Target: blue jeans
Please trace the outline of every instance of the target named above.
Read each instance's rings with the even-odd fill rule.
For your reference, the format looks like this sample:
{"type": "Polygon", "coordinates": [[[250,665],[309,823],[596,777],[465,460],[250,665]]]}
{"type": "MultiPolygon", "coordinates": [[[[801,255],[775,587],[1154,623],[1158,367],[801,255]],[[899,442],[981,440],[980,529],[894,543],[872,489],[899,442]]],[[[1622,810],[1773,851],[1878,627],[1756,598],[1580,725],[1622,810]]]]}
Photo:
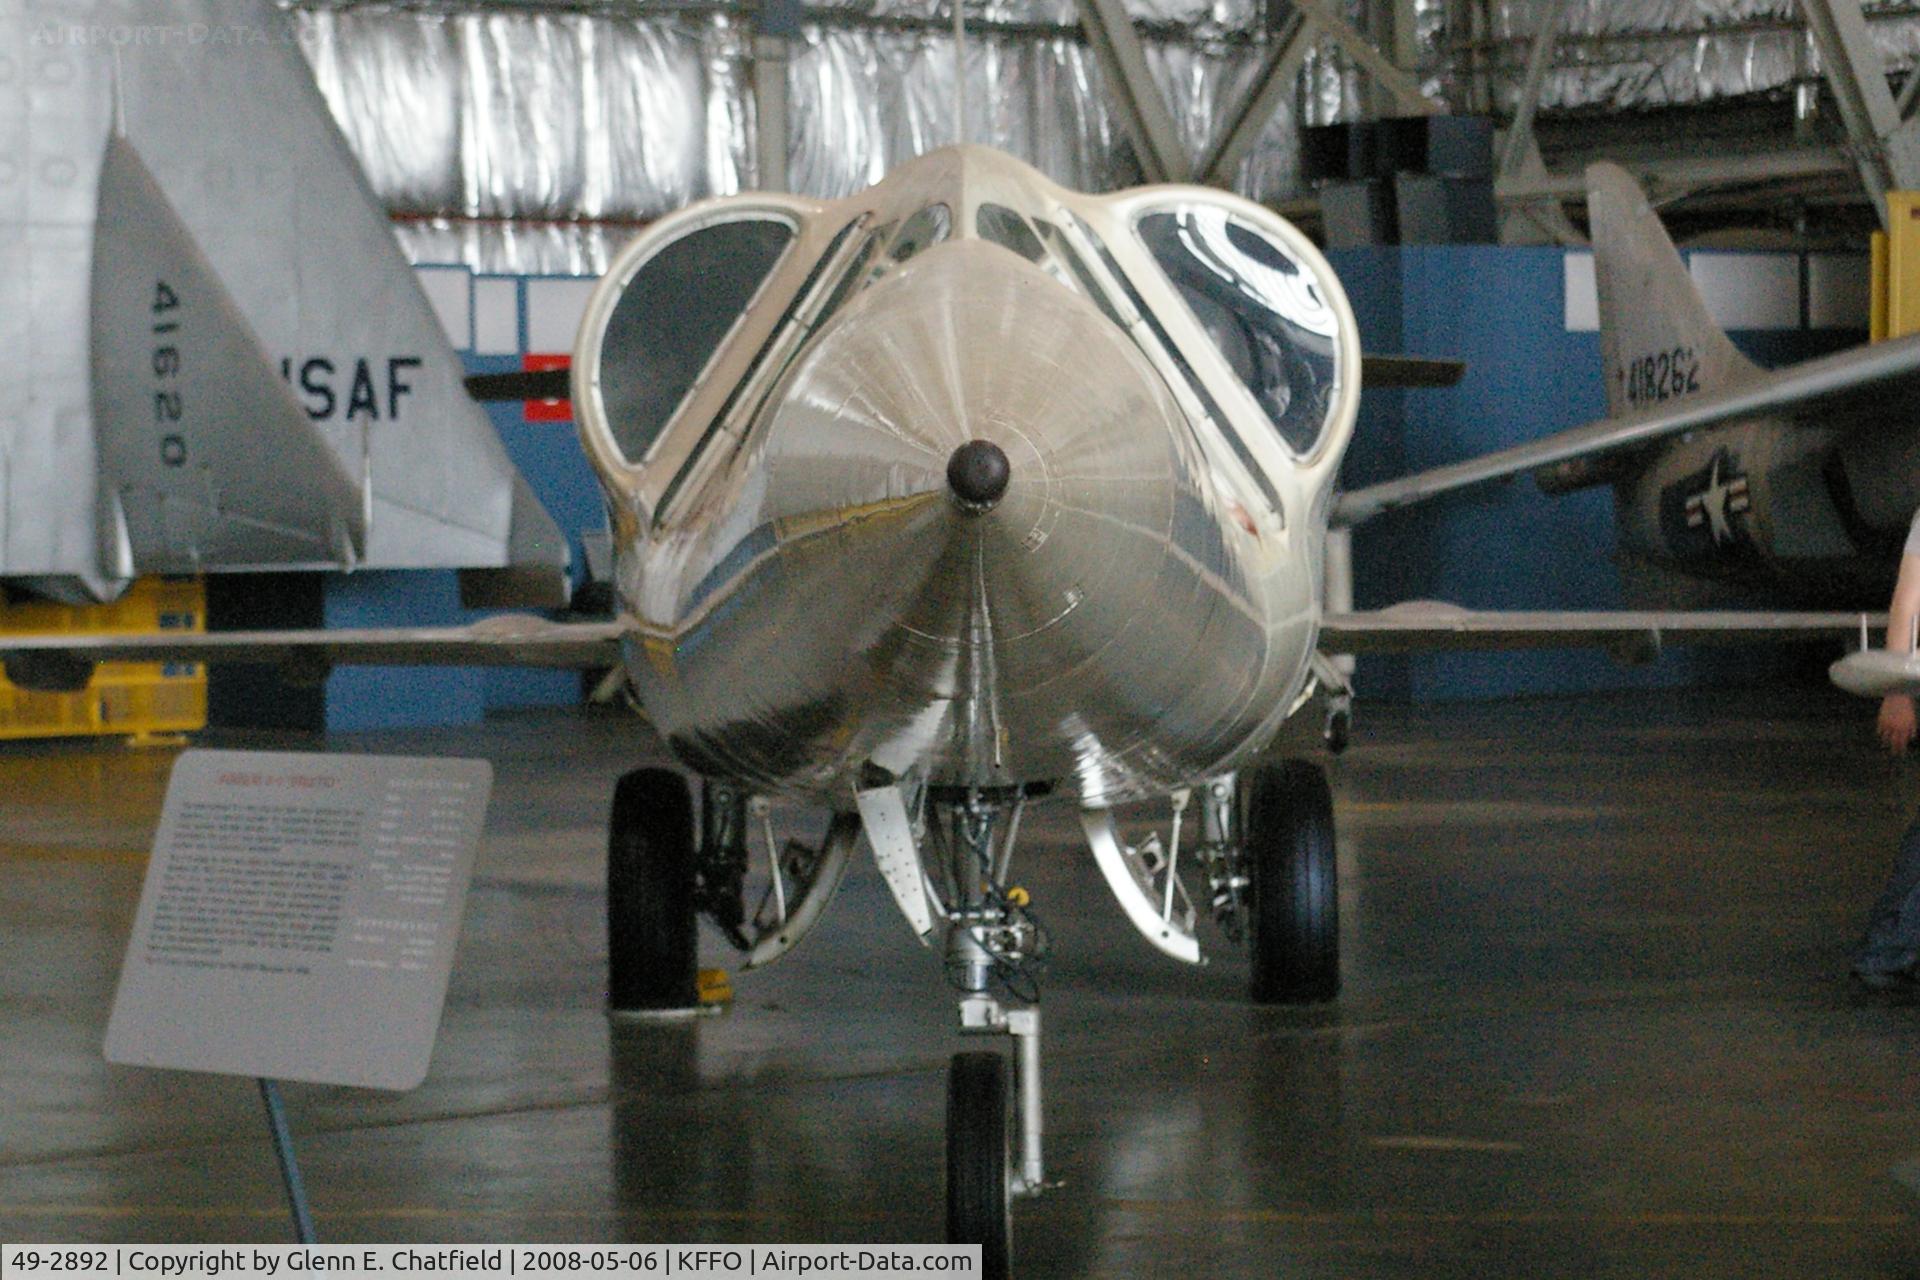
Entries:
{"type": "Polygon", "coordinates": [[[1876,975],[1911,973],[1920,957],[1920,816],[1916,818],[1901,838],[1897,857],[1884,890],[1870,912],[1866,932],[1853,957],[1852,968],[1857,974],[1876,975]]]}

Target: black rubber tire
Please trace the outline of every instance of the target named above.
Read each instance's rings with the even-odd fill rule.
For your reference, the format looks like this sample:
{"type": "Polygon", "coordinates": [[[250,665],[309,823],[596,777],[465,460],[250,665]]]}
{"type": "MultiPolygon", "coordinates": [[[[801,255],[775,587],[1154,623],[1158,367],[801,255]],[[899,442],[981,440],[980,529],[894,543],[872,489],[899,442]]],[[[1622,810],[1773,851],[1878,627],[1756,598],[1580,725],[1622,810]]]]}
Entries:
{"type": "Polygon", "coordinates": [[[1011,1175],[1010,1114],[1006,1056],[997,1052],[966,1052],[953,1055],[948,1080],[946,1147],[946,1198],[948,1243],[982,1245],[982,1275],[988,1280],[1005,1280],[1010,1274],[1011,1247],[1010,1190],[1011,1175]]]}
{"type": "Polygon", "coordinates": [[[627,773],[617,784],[610,822],[607,880],[607,922],[609,947],[608,1008],[615,1012],[694,1008],[697,1004],[697,922],[694,901],[695,820],[691,789],[685,779],[671,770],[648,768],[627,773]]]}
{"type": "Polygon", "coordinates": [[[1251,998],[1259,1004],[1306,1004],[1333,1000],[1339,990],[1339,920],[1336,848],[1331,796],[1323,769],[1302,760],[1253,768],[1242,775],[1244,794],[1242,835],[1251,879],[1251,998]]]}

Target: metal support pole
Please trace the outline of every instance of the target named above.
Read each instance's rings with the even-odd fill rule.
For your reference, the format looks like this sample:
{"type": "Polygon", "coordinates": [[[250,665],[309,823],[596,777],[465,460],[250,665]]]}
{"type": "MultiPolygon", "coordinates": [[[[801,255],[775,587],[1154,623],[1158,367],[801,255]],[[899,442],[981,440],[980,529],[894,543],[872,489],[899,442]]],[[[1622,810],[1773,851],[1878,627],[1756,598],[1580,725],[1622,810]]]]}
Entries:
{"type": "Polygon", "coordinates": [[[296,1241],[302,1244],[316,1244],[316,1236],[310,1209],[277,1085],[272,1079],[258,1078],[258,1085],[265,1109],[272,1141],[292,1215],[296,1241]]]}
{"type": "Polygon", "coordinates": [[[1421,0],[1394,0],[1392,58],[1396,65],[1410,71],[1420,66],[1422,55],[1422,48],[1419,33],[1419,12],[1421,0]]]}
{"type": "MultiPolygon", "coordinates": [[[[1348,527],[1336,527],[1328,529],[1325,547],[1322,596],[1324,611],[1334,613],[1350,612],[1353,608],[1353,584],[1352,533],[1348,527]]],[[[1351,678],[1355,669],[1356,658],[1350,654],[1339,654],[1330,659],[1342,675],[1351,678]]]]}
{"type": "Polygon", "coordinates": [[[1470,59],[1469,76],[1471,110],[1484,114],[1491,114],[1493,107],[1492,71],[1489,47],[1492,24],[1488,9],[1491,0],[1463,0],[1466,11],[1470,59]]]}
{"type": "Polygon", "coordinates": [[[1908,121],[1904,124],[1887,83],[1884,62],[1869,33],[1858,0],[1801,0],[1801,6],[1851,143],[1861,180],[1885,225],[1885,194],[1889,189],[1920,189],[1920,137],[1908,121]]]}
{"type": "Polygon", "coordinates": [[[752,90],[756,113],[756,147],[758,186],[762,191],[790,191],[789,159],[790,149],[790,126],[788,74],[791,41],[799,37],[804,13],[799,0],[762,0],[756,15],[753,39],[752,90]]]}
{"type": "Polygon", "coordinates": [[[965,143],[968,137],[967,122],[967,77],[965,11],[964,0],[952,0],[952,36],[954,47],[954,79],[955,113],[954,141],[956,145],[965,143]]]}
{"type": "Polygon", "coordinates": [[[1443,105],[1424,94],[1413,75],[1397,66],[1344,17],[1339,9],[1323,0],[1293,0],[1296,9],[1333,40],[1365,71],[1375,86],[1386,91],[1400,110],[1412,115],[1445,113],[1443,105]]]}
{"type": "MultiPolygon", "coordinates": [[[[1419,49],[1416,35],[1417,19],[1414,0],[1365,0],[1365,33],[1386,59],[1399,69],[1410,71],[1419,65],[1419,49]]],[[[1379,80],[1369,82],[1368,117],[1378,119],[1392,116],[1396,109],[1394,94],[1379,80]]]]}
{"type": "Polygon", "coordinates": [[[1076,0],[1082,26],[1104,76],[1148,182],[1183,182],[1192,175],[1192,165],[1171,112],[1148,66],[1142,41],[1122,0],[1076,0]]]}
{"type": "Polygon", "coordinates": [[[1198,168],[1200,180],[1211,185],[1229,186],[1236,170],[1270,122],[1281,101],[1295,89],[1298,68],[1313,35],[1312,25],[1297,9],[1289,14],[1269,47],[1265,60],[1235,114],[1227,120],[1218,138],[1198,168]]]}
{"type": "Polygon", "coordinates": [[[784,192],[791,188],[788,170],[789,128],[787,70],[788,66],[788,42],[782,38],[758,35],[753,40],[753,89],[756,111],[756,152],[758,164],[758,186],[760,190],[784,192]]]}
{"type": "Polygon", "coordinates": [[[1536,7],[1539,18],[1515,115],[1506,138],[1499,170],[1504,177],[1519,173],[1532,143],[1534,121],[1567,0],[1545,0],[1536,7]]]}

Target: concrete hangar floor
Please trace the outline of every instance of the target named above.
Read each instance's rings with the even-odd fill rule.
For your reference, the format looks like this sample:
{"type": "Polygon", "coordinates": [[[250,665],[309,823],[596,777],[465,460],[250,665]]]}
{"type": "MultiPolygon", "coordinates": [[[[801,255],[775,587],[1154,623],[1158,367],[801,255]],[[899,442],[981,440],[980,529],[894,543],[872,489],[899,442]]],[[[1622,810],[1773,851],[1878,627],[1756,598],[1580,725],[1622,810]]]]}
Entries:
{"type": "MultiPolygon", "coordinates": [[[[1253,1008],[1244,1001],[1245,962],[1215,936],[1212,967],[1185,971],[1130,933],[1064,813],[1029,815],[1022,874],[1057,938],[1047,995],[1049,1171],[1066,1185],[1016,1212],[1016,1270],[1029,1276],[1912,1276],[1920,1273],[1919,1202],[1893,1172],[1920,1153],[1920,1005],[1853,993],[1844,957],[1915,799],[1906,768],[1875,755],[1865,705],[1803,690],[1788,694],[1597,697],[1431,708],[1363,707],[1353,750],[1333,769],[1345,881],[1346,989],[1336,1006],[1304,1012],[1253,1008]]],[[[411,1095],[286,1087],[323,1241],[934,1241],[939,1236],[944,1061],[957,1044],[953,1001],[864,862],[800,952],[745,981],[732,1014],[694,1026],[611,1030],[601,1014],[601,830],[615,776],[654,752],[615,714],[560,713],[495,720],[480,729],[338,737],[335,750],[486,756],[496,763],[496,791],[432,1075],[411,1095]]],[[[246,1081],[104,1066],[100,1041],[171,754],[62,743],[0,753],[0,1240],[279,1241],[290,1237],[254,1090],[246,1081]]]]}

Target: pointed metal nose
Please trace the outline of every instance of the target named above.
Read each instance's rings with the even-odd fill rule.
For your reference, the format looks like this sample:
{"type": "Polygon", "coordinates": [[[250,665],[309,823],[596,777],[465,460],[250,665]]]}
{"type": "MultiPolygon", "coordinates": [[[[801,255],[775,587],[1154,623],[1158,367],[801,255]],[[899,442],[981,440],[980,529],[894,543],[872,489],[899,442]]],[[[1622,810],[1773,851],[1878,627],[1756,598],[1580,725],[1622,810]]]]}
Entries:
{"type": "Polygon", "coordinates": [[[1010,477],[1010,463],[1005,453],[998,445],[983,439],[974,439],[956,449],[949,458],[946,470],[946,479],[954,499],[964,510],[976,514],[991,510],[1005,494],[1010,477]]]}

